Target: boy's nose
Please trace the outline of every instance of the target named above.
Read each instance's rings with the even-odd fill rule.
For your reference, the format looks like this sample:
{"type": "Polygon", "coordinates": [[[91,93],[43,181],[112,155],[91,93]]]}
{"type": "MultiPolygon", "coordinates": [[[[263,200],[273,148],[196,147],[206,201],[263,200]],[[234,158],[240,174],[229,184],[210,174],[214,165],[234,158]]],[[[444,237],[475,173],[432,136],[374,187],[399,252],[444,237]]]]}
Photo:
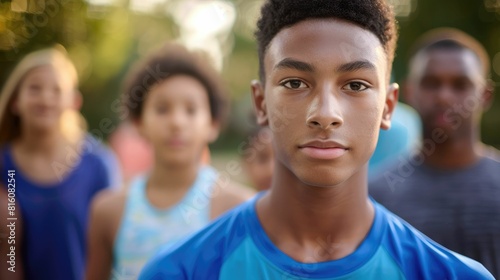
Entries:
{"type": "Polygon", "coordinates": [[[340,108],[340,103],[337,94],[332,90],[325,89],[318,93],[314,98],[310,105],[307,119],[307,123],[308,127],[325,129],[337,127],[343,124],[343,120],[340,108]]]}

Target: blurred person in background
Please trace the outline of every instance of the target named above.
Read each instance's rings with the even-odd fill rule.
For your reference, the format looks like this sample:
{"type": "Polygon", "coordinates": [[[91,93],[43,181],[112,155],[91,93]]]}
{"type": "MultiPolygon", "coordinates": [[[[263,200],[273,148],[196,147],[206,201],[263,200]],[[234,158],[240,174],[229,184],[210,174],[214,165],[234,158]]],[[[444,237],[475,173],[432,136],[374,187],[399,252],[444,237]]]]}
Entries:
{"type": "Polygon", "coordinates": [[[423,125],[423,139],[421,148],[405,159],[397,162],[378,176],[370,185],[370,193],[373,198],[404,219],[435,241],[452,250],[479,261],[496,277],[500,277],[500,163],[484,154],[495,155],[494,149],[481,143],[480,136],[480,122],[482,114],[492,103],[493,88],[488,79],[490,68],[489,58],[483,46],[472,37],[456,29],[443,28],[431,31],[422,37],[417,43],[410,64],[409,75],[404,93],[410,105],[414,107],[420,115],[423,125]]]}
{"type": "Polygon", "coordinates": [[[6,190],[9,181],[8,170],[15,170],[15,196],[16,210],[22,218],[24,232],[16,238],[16,247],[22,248],[22,258],[18,258],[17,262],[22,262],[23,271],[25,279],[41,279],[54,280],[83,279],[86,255],[86,236],[89,210],[91,201],[95,194],[108,187],[120,184],[116,160],[111,152],[86,133],[86,123],[78,111],[82,103],[82,97],[78,90],[78,79],[76,69],[61,47],[55,47],[34,52],[28,55],[17,65],[4,85],[0,98],[0,182],[6,190]]]}
{"type": "Polygon", "coordinates": [[[245,146],[241,152],[242,158],[242,166],[245,172],[247,178],[250,182],[253,188],[259,191],[263,191],[269,189],[271,185],[272,177],[274,166],[274,154],[272,144],[272,133],[268,127],[262,127],[258,126],[249,136],[245,146]]]}
{"type": "Polygon", "coordinates": [[[224,178],[213,167],[201,163],[201,158],[208,144],[216,140],[226,111],[226,101],[218,74],[202,57],[177,45],[168,45],[153,53],[134,67],[126,80],[123,100],[128,111],[130,119],[136,126],[139,132],[153,148],[154,162],[150,172],[142,176],[135,177],[126,190],[105,192],[98,196],[93,205],[90,233],[90,252],[87,279],[91,280],[118,279],[136,279],[143,266],[163,245],[170,246],[180,239],[204,226],[223,213],[253,196],[253,192],[224,178]]]}

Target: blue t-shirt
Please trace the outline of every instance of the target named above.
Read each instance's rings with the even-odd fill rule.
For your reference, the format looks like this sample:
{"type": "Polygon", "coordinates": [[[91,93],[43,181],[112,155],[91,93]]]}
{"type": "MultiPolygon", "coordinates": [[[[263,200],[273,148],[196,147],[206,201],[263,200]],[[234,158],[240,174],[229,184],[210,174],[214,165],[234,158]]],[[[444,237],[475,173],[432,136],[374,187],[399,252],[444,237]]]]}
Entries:
{"type": "Polygon", "coordinates": [[[224,280],[287,279],[385,279],[494,279],[488,271],[479,263],[448,250],[432,241],[405,222],[378,204],[374,201],[375,217],[371,228],[365,239],[353,253],[339,260],[314,263],[300,263],[289,257],[274,245],[263,229],[257,216],[255,208],[257,197],[231,211],[175,247],[162,250],[149,262],[141,273],[139,280],[182,279],[220,279],[224,280]]]}
{"type": "MultiPolygon", "coordinates": [[[[0,150],[0,174],[1,182],[6,186],[8,170],[15,170],[15,194],[16,204],[20,209],[24,228],[23,237],[23,257],[25,278],[32,280],[44,279],[51,280],[75,280],[83,279],[85,269],[86,249],[87,245],[86,240],[90,203],[96,193],[109,186],[118,186],[117,163],[112,153],[89,135],[81,152],[79,163],[56,184],[41,186],[24,176],[13,160],[10,147],[8,146],[0,150]]],[[[62,163],[54,163],[52,168],[60,168],[62,163]]]]}

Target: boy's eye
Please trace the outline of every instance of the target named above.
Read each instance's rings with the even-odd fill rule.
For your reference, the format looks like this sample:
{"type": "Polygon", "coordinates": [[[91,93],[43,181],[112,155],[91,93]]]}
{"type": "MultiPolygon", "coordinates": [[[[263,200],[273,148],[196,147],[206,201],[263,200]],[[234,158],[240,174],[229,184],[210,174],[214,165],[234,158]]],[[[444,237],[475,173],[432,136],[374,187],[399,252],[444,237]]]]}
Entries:
{"type": "Polygon", "coordinates": [[[363,83],[359,82],[351,82],[347,84],[343,89],[353,91],[362,91],[368,89],[368,86],[363,83]]]}
{"type": "Polygon", "coordinates": [[[299,80],[296,79],[292,80],[288,80],[280,84],[283,86],[289,89],[294,89],[305,88],[308,86],[303,82],[299,80]]]}

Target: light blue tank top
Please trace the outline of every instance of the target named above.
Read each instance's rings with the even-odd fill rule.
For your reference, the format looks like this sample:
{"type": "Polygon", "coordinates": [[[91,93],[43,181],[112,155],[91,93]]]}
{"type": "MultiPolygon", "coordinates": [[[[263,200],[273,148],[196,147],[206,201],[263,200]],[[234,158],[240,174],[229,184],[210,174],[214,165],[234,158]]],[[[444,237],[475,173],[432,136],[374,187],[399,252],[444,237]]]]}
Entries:
{"type": "Polygon", "coordinates": [[[159,248],[166,244],[173,244],[193,232],[207,225],[210,221],[210,203],[213,187],[218,176],[217,172],[211,167],[203,165],[198,173],[196,180],[181,201],[167,209],[158,209],[151,205],[147,199],[145,191],[147,176],[136,177],[131,183],[121,222],[114,245],[114,261],[111,279],[118,279],[123,280],[136,279],[145,263],[154,255],[159,248]]]}

